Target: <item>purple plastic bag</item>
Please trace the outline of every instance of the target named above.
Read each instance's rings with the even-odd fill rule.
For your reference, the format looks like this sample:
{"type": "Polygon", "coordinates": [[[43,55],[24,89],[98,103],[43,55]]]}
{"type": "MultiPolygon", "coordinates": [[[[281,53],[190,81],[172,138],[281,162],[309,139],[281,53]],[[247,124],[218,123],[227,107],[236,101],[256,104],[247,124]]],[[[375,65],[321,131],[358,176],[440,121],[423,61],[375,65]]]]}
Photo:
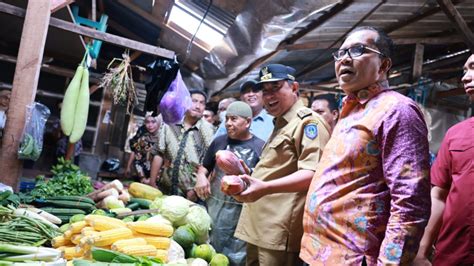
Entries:
{"type": "Polygon", "coordinates": [[[182,121],[187,110],[192,107],[192,103],[191,96],[186,86],[183,81],[181,76],[180,71],[178,71],[176,77],[167,90],[167,91],[162,98],[159,106],[164,122],[168,124],[174,124],[182,121]]]}

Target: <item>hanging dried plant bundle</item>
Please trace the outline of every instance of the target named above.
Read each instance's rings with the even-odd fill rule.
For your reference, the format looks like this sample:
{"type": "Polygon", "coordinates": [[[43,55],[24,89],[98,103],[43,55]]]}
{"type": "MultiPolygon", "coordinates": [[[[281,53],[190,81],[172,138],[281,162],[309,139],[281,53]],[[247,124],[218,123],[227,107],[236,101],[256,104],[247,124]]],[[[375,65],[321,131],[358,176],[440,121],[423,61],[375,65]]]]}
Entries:
{"type": "Polygon", "coordinates": [[[122,55],[123,59],[118,58],[114,58],[109,64],[107,68],[108,72],[104,75],[99,86],[112,91],[113,96],[114,104],[126,105],[127,109],[127,114],[131,114],[135,105],[138,104],[138,100],[136,94],[135,88],[132,75],[132,67],[130,63],[130,59],[129,55],[128,50],[122,55]]]}

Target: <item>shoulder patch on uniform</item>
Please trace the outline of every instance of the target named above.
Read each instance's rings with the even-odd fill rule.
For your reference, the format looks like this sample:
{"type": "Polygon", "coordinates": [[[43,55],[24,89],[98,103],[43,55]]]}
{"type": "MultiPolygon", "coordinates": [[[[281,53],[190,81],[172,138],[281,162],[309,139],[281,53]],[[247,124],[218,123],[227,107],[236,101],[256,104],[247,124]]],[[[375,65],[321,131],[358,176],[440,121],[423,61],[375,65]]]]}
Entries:
{"type": "Polygon", "coordinates": [[[305,125],[304,130],[305,136],[312,140],[316,138],[318,135],[318,133],[317,124],[313,123],[308,123],[310,124],[305,125]]]}
{"type": "Polygon", "coordinates": [[[312,113],[311,109],[307,108],[303,108],[299,110],[298,110],[297,114],[300,119],[302,119],[306,117],[311,115],[312,113]]]}

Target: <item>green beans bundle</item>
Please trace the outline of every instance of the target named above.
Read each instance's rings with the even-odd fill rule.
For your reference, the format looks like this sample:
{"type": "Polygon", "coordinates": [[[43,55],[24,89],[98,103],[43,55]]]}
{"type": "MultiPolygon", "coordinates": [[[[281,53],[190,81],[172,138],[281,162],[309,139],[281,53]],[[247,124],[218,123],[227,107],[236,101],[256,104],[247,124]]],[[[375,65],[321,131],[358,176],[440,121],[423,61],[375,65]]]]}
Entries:
{"type": "Polygon", "coordinates": [[[19,216],[13,215],[6,210],[8,208],[0,208],[0,215],[2,222],[0,224],[0,242],[10,244],[25,244],[35,246],[39,246],[49,241],[60,234],[58,231],[42,221],[24,216],[19,216]]]}

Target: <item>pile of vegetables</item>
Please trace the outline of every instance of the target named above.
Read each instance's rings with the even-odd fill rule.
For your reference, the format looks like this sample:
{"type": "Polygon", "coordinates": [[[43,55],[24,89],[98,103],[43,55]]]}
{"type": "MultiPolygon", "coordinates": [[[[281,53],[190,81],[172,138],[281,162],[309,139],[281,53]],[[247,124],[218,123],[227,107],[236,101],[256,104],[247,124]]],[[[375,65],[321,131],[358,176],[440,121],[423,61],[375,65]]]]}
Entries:
{"type": "Polygon", "coordinates": [[[34,189],[29,194],[34,199],[68,195],[77,196],[82,196],[92,192],[93,188],[89,177],[79,169],[80,168],[62,157],[58,159],[58,164],[52,167],[53,177],[48,180],[43,176],[38,176],[36,179],[36,184],[34,189]]]}
{"type": "Polygon", "coordinates": [[[23,209],[16,209],[0,206],[0,243],[16,245],[21,244],[35,246],[39,246],[47,243],[55,237],[59,235],[58,227],[45,219],[34,213],[23,209]]]}
{"type": "MultiPolygon", "coordinates": [[[[173,232],[173,226],[163,223],[140,221],[127,223],[121,220],[111,217],[93,214],[85,216],[83,220],[71,223],[63,235],[57,237],[52,240],[52,245],[65,253],[65,258],[69,260],[76,258],[91,258],[91,252],[94,260],[109,262],[117,262],[116,256],[120,253],[130,256],[145,256],[153,258],[162,262],[166,262],[168,257],[168,249],[171,243],[171,236],[173,232]],[[96,254],[101,254],[101,258],[107,257],[107,260],[94,257],[94,250],[96,254]],[[113,250],[117,253],[107,252],[101,249],[113,250]]],[[[120,256],[121,259],[126,258],[129,262],[133,262],[128,256],[120,256]]]]}
{"type": "Polygon", "coordinates": [[[85,62],[87,55],[87,51],[82,61],[77,68],[74,76],[66,90],[62,104],[60,119],[61,128],[64,134],[69,137],[69,143],[75,143],[80,140],[85,131],[87,124],[90,97],[89,88],[89,72],[85,62]]]}

